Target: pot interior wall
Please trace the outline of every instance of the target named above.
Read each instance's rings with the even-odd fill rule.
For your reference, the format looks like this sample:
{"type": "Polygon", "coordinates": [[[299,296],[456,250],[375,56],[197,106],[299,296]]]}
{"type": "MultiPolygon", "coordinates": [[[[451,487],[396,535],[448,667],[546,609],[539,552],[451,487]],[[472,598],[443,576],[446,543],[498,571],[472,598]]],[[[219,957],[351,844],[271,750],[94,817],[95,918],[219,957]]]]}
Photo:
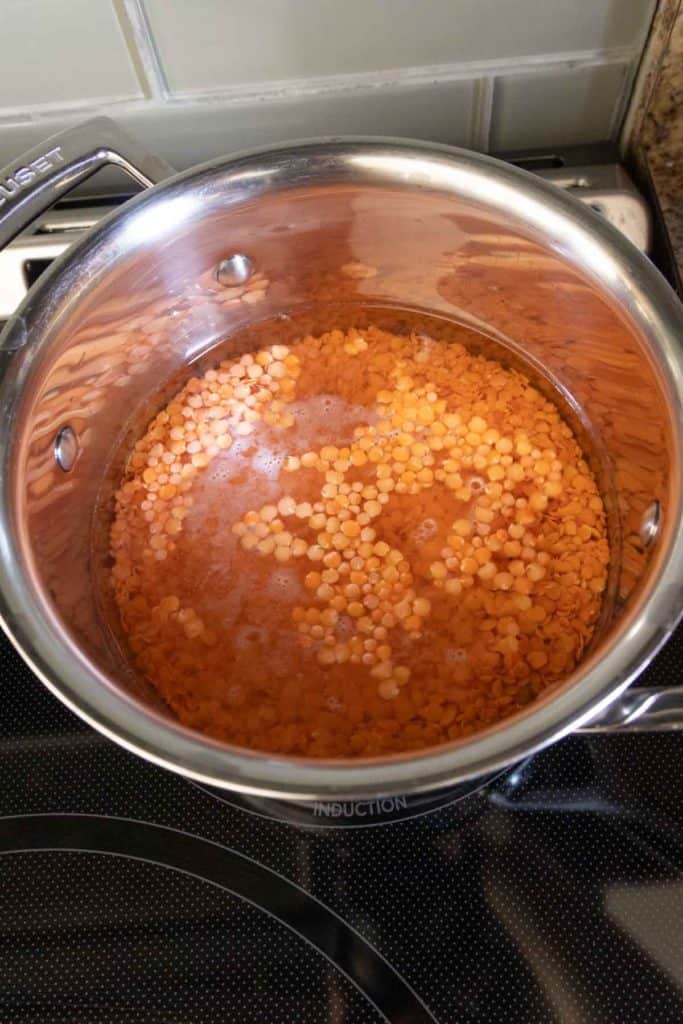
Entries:
{"type": "Polygon", "coordinates": [[[583,276],[561,251],[511,220],[449,194],[410,186],[330,182],[259,193],[258,182],[235,203],[233,191],[215,175],[210,188],[178,186],[107,226],[81,249],[88,279],[80,279],[33,358],[22,408],[17,499],[26,531],[26,556],[36,586],[47,595],[70,641],[84,650],[101,671],[148,701],[153,699],[128,668],[124,653],[113,640],[97,594],[104,570],[110,498],[126,444],[189,373],[188,364],[211,362],[213,349],[234,335],[233,350],[248,343],[247,327],[266,320],[278,337],[371,319],[388,327],[425,312],[441,317],[445,336],[452,322],[470,324],[489,336],[492,355],[535,368],[539,381],[553,381],[563,389],[566,411],[583,430],[609,506],[613,561],[609,621],[597,645],[613,643],[622,609],[637,600],[651,557],[641,544],[639,529],[646,510],[656,499],[666,515],[672,445],[666,397],[645,345],[600,288],[583,276]],[[216,264],[234,252],[247,254],[257,271],[247,289],[224,287],[216,280],[216,264]],[[55,434],[67,423],[77,434],[81,453],[72,472],[64,473],[53,461],[55,434]]]}

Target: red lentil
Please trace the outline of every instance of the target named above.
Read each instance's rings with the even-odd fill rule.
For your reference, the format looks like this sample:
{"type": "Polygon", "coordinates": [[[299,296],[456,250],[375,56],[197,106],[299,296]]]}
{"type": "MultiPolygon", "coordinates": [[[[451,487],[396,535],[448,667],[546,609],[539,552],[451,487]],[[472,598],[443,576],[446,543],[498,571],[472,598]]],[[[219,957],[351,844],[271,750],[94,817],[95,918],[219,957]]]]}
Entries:
{"type": "Polygon", "coordinates": [[[596,483],[573,434],[555,407],[520,373],[462,347],[416,336],[402,337],[372,328],[332,332],[230,359],[189,382],[154,419],[131,453],[117,496],[111,535],[113,590],[135,662],[182,722],[221,740],[262,750],[318,757],[370,756],[420,748],[470,734],[515,712],[575,668],[599,617],[609,558],[604,509],[596,483]]]}

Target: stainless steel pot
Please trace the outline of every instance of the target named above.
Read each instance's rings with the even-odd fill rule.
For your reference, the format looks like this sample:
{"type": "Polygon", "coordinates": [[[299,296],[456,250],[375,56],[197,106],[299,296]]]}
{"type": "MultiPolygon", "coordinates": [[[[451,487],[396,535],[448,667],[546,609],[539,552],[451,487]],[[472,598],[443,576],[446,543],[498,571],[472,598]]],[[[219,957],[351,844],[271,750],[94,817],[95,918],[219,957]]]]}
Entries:
{"type": "Polygon", "coordinates": [[[103,118],[56,136],[0,173],[0,245],[4,245],[59,196],[107,162],[119,165],[149,189],[110,217],[50,267],[1,336],[0,600],[4,627],[28,663],[57,697],[107,736],[159,764],[216,786],[293,799],[346,798],[433,789],[510,763],[579,726],[613,728],[624,722],[680,724],[681,693],[623,692],[672,631],[681,614],[683,587],[682,511],[683,377],[681,304],[652,265],[601,218],[556,188],[488,157],[444,147],[390,140],[341,139],[279,147],[215,162],[178,176],[103,118]],[[93,537],[102,526],[94,510],[111,482],[112,458],[147,399],[220,341],[247,324],[281,314],[284,334],[300,310],[327,308],[331,316],[348,317],[358,304],[378,310],[400,306],[478,325],[564,390],[591,442],[609,507],[613,563],[609,613],[591,650],[571,678],[518,715],[475,737],[414,755],[345,763],[267,756],[219,745],[178,725],[134,676],[108,637],[96,597],[93,537]]]}

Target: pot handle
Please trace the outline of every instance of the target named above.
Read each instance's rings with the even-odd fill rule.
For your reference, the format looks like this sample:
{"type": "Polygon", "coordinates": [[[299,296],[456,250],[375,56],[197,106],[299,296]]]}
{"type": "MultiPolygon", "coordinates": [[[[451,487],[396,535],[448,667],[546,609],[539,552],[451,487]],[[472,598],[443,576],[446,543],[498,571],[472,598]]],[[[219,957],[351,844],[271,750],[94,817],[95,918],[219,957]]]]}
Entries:
{"type": "Polygon", "coordinates": [[[683,686],[671,687],[634,687],[626,691],[614,701],[596,718],[592,720],[576,731],[580,733],[609,733],[670,731],[683,729],[683,686]]]}
{"type": "Polygon", "coordinates": [[[177,172],[165,161],[150,153],[109,118],[98,117],[55,134],[0,171],[0,250],[4,247],[37,217],[78,184],[106,165],[117,165],[144,187],[148,187],[177,172]]]}

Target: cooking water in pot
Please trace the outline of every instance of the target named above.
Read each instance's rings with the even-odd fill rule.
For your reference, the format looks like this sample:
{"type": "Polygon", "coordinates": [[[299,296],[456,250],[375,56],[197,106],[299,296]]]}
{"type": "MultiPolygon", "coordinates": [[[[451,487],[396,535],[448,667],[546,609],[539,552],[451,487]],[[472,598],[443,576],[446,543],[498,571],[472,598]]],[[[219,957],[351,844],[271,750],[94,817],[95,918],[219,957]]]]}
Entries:
{"type": "Polygon", "coordinates": [[[514,713],[568,675],[581,658],[600,620],[609,559],[605,509],[594,474],[561,398],[539,383],[535,370],[492,350],[492,342],[468,327],[451,325],[447,341],[436,318],[423,317],[391,331],[372,324],[278,339],[277,323],[251,329],[247,345],[235,344],[201,368],[162,406],[128,455],[111,529],[111,582],[123,633],[135,664],[182,722],[218,739],[253,749],[314,757],[365,757],[424,748],[474,733],[514,713]]]}

